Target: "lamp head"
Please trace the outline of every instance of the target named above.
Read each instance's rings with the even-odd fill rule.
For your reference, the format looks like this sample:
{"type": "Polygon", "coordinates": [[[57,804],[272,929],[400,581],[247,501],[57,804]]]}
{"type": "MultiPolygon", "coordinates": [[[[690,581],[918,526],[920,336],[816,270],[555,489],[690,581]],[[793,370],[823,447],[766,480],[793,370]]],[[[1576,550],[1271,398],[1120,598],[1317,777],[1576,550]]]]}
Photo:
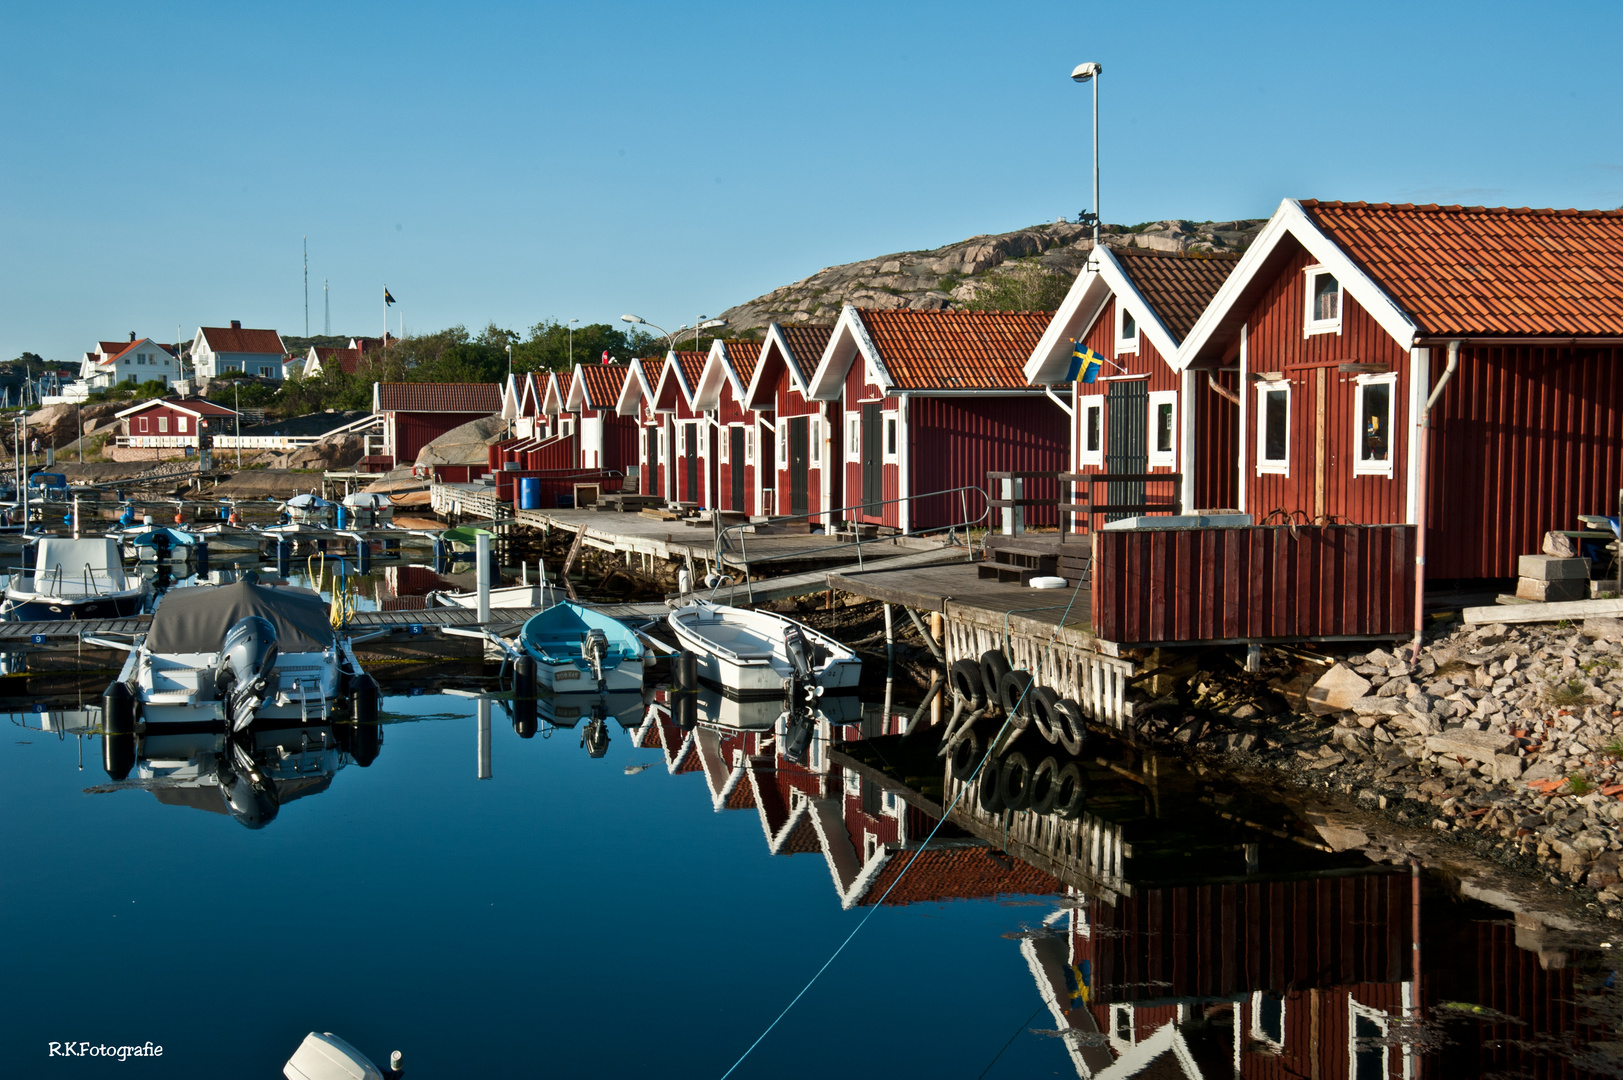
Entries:
{"type": "Polygon", "coordinates": [[[1080,83],[1088,81],[1102,72],[1102,65],[1096,62],[1085,62],[1077,66],[1070,75],[1073,80],[1080,83]]]}
{"type": "Polygon", "coordinates": [[[620,317],[621,321],[632,324],[646,324],[646,320],[639,316],[631,314],[624,314],[620,317]]]}
{"type": "Polygon", "coordinates": [[[715,318],[703,322],[698,325],[697,329],[708,329],[727,325],[727,321],[720,318],[715,318]]]}

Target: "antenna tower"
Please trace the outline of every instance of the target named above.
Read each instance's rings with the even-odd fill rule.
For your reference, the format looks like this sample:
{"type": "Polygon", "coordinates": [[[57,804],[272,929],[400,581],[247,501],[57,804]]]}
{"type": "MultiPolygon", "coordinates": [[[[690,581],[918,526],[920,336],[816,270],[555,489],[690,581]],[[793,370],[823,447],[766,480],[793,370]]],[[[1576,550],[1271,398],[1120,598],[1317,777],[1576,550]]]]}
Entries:
{"type": "Polygon", "coordinates": [[[304,329],[305,337],[309,337],[308,274],[307,235],[303,243],[303,268],[304,290],[304,329]]]}
{"type": "Polygon", "coordinates": [[[324,293],[324,335],[329,337],[331,333],[330,326],[330,296],[327,279],[324,279],[323,287],[324,293]]]}

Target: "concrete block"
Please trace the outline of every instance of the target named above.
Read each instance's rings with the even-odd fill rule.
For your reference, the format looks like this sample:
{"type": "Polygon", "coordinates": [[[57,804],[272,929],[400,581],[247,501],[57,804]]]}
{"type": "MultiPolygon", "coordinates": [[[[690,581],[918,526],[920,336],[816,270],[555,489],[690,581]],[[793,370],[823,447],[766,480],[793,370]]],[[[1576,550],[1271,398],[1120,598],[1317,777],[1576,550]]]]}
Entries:
{"type": "Polygon", "coordinates": [[[1584,558],[1565,558],[1545,554],[1520,556],[1518,562],[1518,574],[1520,578],[1547,581],[1577,579],[1587,581],[1590,574],[1590,563],[1584,558]]]}
{"type": "Polygon", "coordinates": [[[1538,602],[1563,602],[1589,599],[1588,579],[1559,579],[1551,580],[1520,577],[1515,596],[1523,600],[1538,602]]]}
{"type": "Polygon", "coordinates": [[[1499,755],[1513,753],[1516,743],[1510,735],[1491,732],[1478,732],[1456,729],[1429,736],[1425,743],[1427,752],[1441,755],[1462,757],[1487,764],[1493,764],[1499,755]]]}

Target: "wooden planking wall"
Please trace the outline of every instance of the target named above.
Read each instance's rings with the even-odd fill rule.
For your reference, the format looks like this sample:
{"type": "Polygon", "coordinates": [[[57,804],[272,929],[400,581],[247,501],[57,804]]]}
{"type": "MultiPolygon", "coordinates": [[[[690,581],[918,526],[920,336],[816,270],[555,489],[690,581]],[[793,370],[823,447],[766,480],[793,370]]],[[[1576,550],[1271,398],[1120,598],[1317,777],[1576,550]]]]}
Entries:
{"type": "MultiPolygon", "coordinates": [[[[917,495],[959,487],[985,488],[988,472],[1019,471],[1042,472],[1068,472],[1067,417],[1059,407],[1042,395],[1027,394],[1018,396],[948,397],[909,396],[906,408],[910,494],[917,495]]],[[[987,503],[972,492],[910,501],[910,526],[914,530],[955,525],[984,512],[987,503]]],[[[1025,497],[1055,499],[1059,493],[1057,480],[1029,480],[1025,482],[1025,497]]],[[[1054,507],[1027,507],[1026,522],[1032,526],[1053,526],[1058,518],[1054,507]]],[[[985,523],[996,527],[995,517],[985,523]]]]}
{"type": "MultiPolygon", "coordinates": [[[[899,497],[899,463],[881,464],[883,504],[879,515],[865,515],[860,507],[868,500],[862,485],[862,464],[860,453],[853,459],[847,460],[849,455],[842,452],[844,480],[845,505],[858,507],[843,516],[853,520],[875,523],[900,528],[900,504],[893,501],[899,497]]],[[[860,432],[860,418],[864,402],[871,403],[882,396],[880,388],[869,380],[867,363],[859,351],[852,361],[846,377],[840,411],[836,419],[840,426],[843,447],[851,417],[857,417],[860,432]]],[[[899,407],[899,398],[885,395],[880,402],[881,410],[889,419],[899,407]]],[[[899,440],[907,437],[906,432],[899,432],[899,440]]]]}
{"type": "MultiPolygon", "coordinates": [[[[1540,552],[1544,531],[1582,528],[1576,514],[1617,514],[1623,478],[1623,357],[1618,348],[1465,346],[1461,351],[1459,367],[1433,411],[1431,473],[1428,485],[1428,578],[1492,578],[1516,576],[1518,555],[1540,552]]],[[[1432,386],[1441,378],[1446,362],[1446,347],[1431,350],[1432,386]]]]}
{"type": "Polygon", "coordinates": [[[1121,644],[1140,644],[1297,638],[1402,635],[1413,631],[1413,527],[1339,525],[1189,530],[1104,530],[1093,535],[1092,627],[1099,638],[1121,644]]]}
{"type": "Polygon", "coordinates": [[[1238,372],[1211,372],[1197,370],[1194,374],[1193,402],[1184,402],[1184,407],[1194,409],[1196,449],[1193,491],[1190,496],[1192,509],[1238,509],[1239,427],[1239,406],[1223,397],[1210,387],[1208,376],[1231,393],[1238,394],[1238,372]]]}
{"type": "Polygon", "coordinates": [[[1412,429],[1408,416],[1409,356],[1349,294],[1343,293],[1342,332],[1304,337],[1306,268],[1314,262],[1304,250],[1288,261],[1248,314],[1247,354],[1247,430],[1241,438],[1247,478],[1247,509],[1259,521],[1276,509],[1318,517],[1319,386],[1323,385],[1323,513],[1358,524],[1396,523],[1405,521],[1407,435],[1412,429]],[[1385,364],[1399,374],[1393,391],[1392,434],[1393,478],[1353,475],[1355,376],[1338,372],[1334,365],[1340,361],[1385,364]],[[1258,397],[1250,376],[1260,372],[1282,372],[1292,383],[1289,475],[1256,474],[1258,397]]]}
{"type": "Polygon", "coordinates": [[[1135,673],[1133,664],[1073,644],[1053,640],[1052,634],[1036,633],[1010,627],[991,627],[956,616],[949,605],[945,621],[947,665],[964,658],[978,662],[983,653],[994,650],[1002,651],[1013,668],[1032,672],[1036,685],[1052,687],[1060,697],[1078,703],[1089,720],[1121,730],[1127,720],[1126,682],[1135,673]]]}

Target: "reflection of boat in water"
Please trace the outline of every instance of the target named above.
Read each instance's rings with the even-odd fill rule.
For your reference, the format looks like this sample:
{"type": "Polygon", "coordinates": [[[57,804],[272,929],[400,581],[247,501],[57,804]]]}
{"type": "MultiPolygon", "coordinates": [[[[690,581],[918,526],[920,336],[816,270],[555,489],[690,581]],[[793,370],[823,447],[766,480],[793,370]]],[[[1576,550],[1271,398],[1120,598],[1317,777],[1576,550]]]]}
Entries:
{"type": "Polygon", "coordinates": [[[196,527],[192,531],[199,539],[207,542],[212,554],[257,554],[261,552],[265,542],[264,536],[259,530],[246,528],[225,523],[196,527]]]}
{"type": "Polygon", "coordinates": [[[181,561],[191,558],[200,538],[188,531],[172,527],[145,525],[116,530],[107,534],[118,541],[125,556],[135,560],[148,562],[181,561]]]}
{"type": "Polygon", "coordinates": [[[538,686],[560,692],[641,691],[645,648],[636,633],[617,620],[588,607],[565,600],[527,619],[518,636],[518,646],[535,661],[538,686]]]}
{"type": "Polygon", "coordinates": [[[11,621],[44,620],[75,620],[123,617],[139,614],[150,592],[150,585],[138,578],[131,580],[124,572],[118,542],[109,538],[71,540],[44,536],[37,541],[34,573],[17,575],[7,587],[0,615],[11,621]]]}
{"type": "Polygon", "coordinates": [[[453,553],[460,554],[472,553],[476,550],[478,535],[495,536],[490,530],[480,529],[470,526],[459,526],[441,531],[440,537],[450,548],[453,553]]]}
{"type": "MultiPolygon", "coordinates": [[[[702,725],[739,730],[764,731],[772,729],[785,714],[785,703],[782,697],[741,699],[711,687],[700,685],[696,695],[696,719],[702,725]]],[[[834,725],[844,725],[860,722],[862,713],[860,698],[854,693],[838,693],[821,696],[813,707],[815,719],[825,720],[834,725]]]]}
{"type": "Polygon", "coordinates": [[[343,497],[342,504],[347,519],[346,526],[352,528],[380,528],[393,527],[394,505],[387,494],[376,492],[353,492],[343,497]]]}
{"type": "Polygon", "coordinates": [[[710,604],[702,600],[671,612],[667,622],[683,646],[698,655],[700,680],[736,694],[782,696],[786,680],[801,679],[826,691],[856,686],[860,678],[860,661],[853,650],[832,638],[799,623],[772,613],[710,604]]]}
{"type": "MultiPolygon", "coordinates": [[[[550,736],[553,729],[581,729],[580,745],[594,758],[605,756],[610,740],[609,721],[618,722],[622,731],[630,731],[640,725],[646,707],[639,690],[621,690],[604,693],[540,693],[537,699],[537,715],[544,738],[550,736]]],[[[528,737],[535,732],[519,730],[520,737],[528,737]]]]}

